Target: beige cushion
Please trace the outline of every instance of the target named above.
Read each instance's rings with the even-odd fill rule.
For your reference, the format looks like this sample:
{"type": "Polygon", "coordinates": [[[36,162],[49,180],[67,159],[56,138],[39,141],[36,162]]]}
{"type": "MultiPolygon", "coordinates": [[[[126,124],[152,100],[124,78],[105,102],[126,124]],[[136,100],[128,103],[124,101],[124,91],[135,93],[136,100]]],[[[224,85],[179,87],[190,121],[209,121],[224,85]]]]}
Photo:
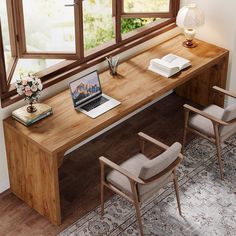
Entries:
{"type": "Polygon", "coordinates": [[[146,162],[145,162],[140,171],[139,176],[142,179],[146,180],[156,175],[165,169],[172,163],[176,160],[181,150],[181,146],[182,147],[180,143],[176,142],[164,152],[160,155],[153,159],[146,162]]]}
{"type": "MultiPolygon", "coordinates": [[[[173,178],[173,176],[171,172],[163,176],[159,179],[153,183],[144,185],[138,185],[138,189],[140,201],[144,201],[149,197],[155,192],[157,191],[167,183],[171,181],[173,178]]],[[[107,176],[106,180],[115,186],[123,192],[129,196],[132,197],[132,191],[130,183],[127,177],[126,177],[115,170],[110,172],[107,176]]],[[[145,155],[141,154],[137,154],[126,161],[120,165],[120,166],[128,171],[134,175],[138,177],[141,168],[145,162],[149,161],[149,160],[145,155]]]]}
{"type": "Polygon", "coordinates": [[[233,104],[227,107],[224,111],[224,113],[222,119],[227,122],[228,121],[230,121],[236,118],[236,103],[234,104],[233,104]]]}
{"type": "Polygon", "coordinates": [[[149,198],[155,193],[157,192],[168,183],[172,181],[174,177],[173,173],[171,172],[169,172],[163,176],[155,181],[151,183],[144,185],[138,184],[139,197],[141,202],[143,202],[147,200],[149,198]]]}
{"type": "MultiPolygon", "coordinates": [[[[208,119],[200,115],[195,115],[190,119],[189,124],[189,126],[207,135],[207,136],[214,137],[214,130],[212,122],[208,119]]],[[[209,106],[203,110],[205,112],[221,120],[224,113],[224,109],[218,106],[214,105],[211,105],[209,106]]]]}
{"type": "MultiPolygon", "coordinates": [[[[149,178],[159,173],[167,167],[173,162],[175,161],[181,149],[181,144],[175,143],[166,151],[152,160],[150,160],[144,155],[140,153],[132,157],[128,160],[121,164],[121,167],[125,169],[137,177],[144,177],[143,179],[149,178]]],[[[167,183],[173,180],[173,175],[171,171],[166,174],[157,180],[149,184],[141,185],[140,183],[138,186],[138,190],[140,201],[144,201],[149,198],[152,194],[156,192],[161,188],[167,183]]],[[[130,183],[127,177],[114,170],[108,174],[106,180],[126,194],[132,197],[132,191],[130,183]]]]}
{"type": "MultiPolygon", "coordinates": [[[[229,106],[224,110],[224,115],[223,113],[222,120],[223,120],[227,122],[232,120],[236,118],[236,103],[234,104],[233,104],[229,106]]],[[[236,124],[232,124],[234,125],[224,126],[222,126],[220,130],[220,136],[224,137],[222,138],[224,139],[228,137],[232,134],[236,132],[236,124]]]]}
{"type": "MultiPolygon", "coordinates": [[[[129,180],[128,179],[128,178],[118,172],[114,170],[107,175],[107,181],[111,183],[128,195],[132,195],[132,192],[129,180]]],[[[120,166],[128,171],[134,175],[138,177],[140,170],[144,163],[148,161],[148,158],[144,155],[140,153],[132,157],[128,160],[121,164],[120,166]]]]}
{"type": "MultiPolygon", "coordinates": [[[[203,111],[219,119],[226,121],[226,122],[236,118],[236,104],[234,104],[224,109],[215,105],[211,105],[204,109],[203,111]]],[[[212,122],[208,119],[200,115],[195,115],[190,119],[189,126],[211,137],[214,137],[214,130],[212,122]]],[[[236,124],[228,126],[221,126],[219,130],[222,142],[225,138],[227,138],[228,137],[235,132],[236,132],[236,124]]]]}

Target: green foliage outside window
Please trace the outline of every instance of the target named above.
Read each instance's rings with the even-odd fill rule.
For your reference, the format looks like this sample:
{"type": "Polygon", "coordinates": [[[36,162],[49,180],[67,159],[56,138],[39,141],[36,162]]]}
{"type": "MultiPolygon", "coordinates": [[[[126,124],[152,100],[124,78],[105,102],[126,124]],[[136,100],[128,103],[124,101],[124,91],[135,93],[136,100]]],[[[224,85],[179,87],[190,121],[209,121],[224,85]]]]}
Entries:
{"type": "MultiPolygon", "coordinates": [[[[84,31],[85,37],[85,50],[88,50],[96,47],[115,38],[114,32],[114,28],[112,24],[108,24],[104,27],[99,27],[97,24],[96,26],[97,22],[101,22],[105,21],[104,16],[97,16],[96,18],[96,14],[92,16],[88,14],[87,13],[84,17],[85,21],[89,27],[84,31]]],[[[127,19],[122,19],[121,26],[121,34],[125,34],[132,31],[136,29],[144,26],[147,24],[156,20],[155,18],[125,18],[127,19]]],[[[110,16],[109,15],[107,21],[109,21],[110,16]]]]}
{"type": "Polygon", "coordinates": [[[141,27],[145,26],[146,24],[156,20],[155,18],[150,19],[144,18],[125,18],[127,19],[122,19],[121,27],[121,31],[123,35],[124,34],[134,30],[141,27]]]}

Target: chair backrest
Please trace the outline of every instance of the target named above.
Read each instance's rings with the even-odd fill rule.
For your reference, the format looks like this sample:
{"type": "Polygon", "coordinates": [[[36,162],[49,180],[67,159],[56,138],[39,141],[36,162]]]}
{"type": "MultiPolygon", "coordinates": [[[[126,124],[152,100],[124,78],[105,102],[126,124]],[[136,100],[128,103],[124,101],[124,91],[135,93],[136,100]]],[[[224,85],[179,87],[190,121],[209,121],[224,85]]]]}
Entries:
{"type": "Polygon", "coordinates": [[[234,104],[233,104],[229,106],[226,108],[225,108],[222,118],[222,120],[227,122],[232,120],[236,118],[236,103],[234,104]]]}
{"type": "MultiPolygon", "coordinates": [[[[228,122],[236,118],[236,103],[233,104],[225,108],[222,118],[223,121],[228,122]]],[[[231,125],[227,126],[221,126],[220,129],[220,136],[224,136],[225,138],[229,136],[235,132],[236,130],[236,125],[231,125]]]]}
{"type": "Polygon", "coordinates": [[[156,175],[167,168],[170,165],[177,159],[179,154],[180,154],[181,150],[182,147],[180,143],[176,142],[171,146],[164,152],[158,156],[151,160],[146,161],[140,170],[139,177],[144,180],[146,180],[156,175]]]}

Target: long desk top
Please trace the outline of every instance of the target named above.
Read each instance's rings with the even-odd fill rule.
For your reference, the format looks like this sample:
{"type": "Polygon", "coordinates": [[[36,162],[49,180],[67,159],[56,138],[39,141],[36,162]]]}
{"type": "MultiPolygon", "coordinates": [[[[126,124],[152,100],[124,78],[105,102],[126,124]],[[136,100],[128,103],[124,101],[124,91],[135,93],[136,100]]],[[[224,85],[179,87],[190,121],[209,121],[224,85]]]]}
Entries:
{"type": "Polygon", "coordinates": [[[120,76],[112,77],[107,70],[100,74],[102,88],[104,93],[120,101],[122,104],[95,119],[90,118],[74,109],[70,93],[68,89],[42,102],[53,107],[53,115],[42,120],[28,127],[26,127],[10,117],[4,120],[4,124],[11,128],[16,132],[27,137],[30,142],[34,142],[44,150],[52,154],[63,153],[70,148],[120,119],[170,90],[174,89],[189,80],[197,74],[215,64],[219,60],[229,54],[227,50],[207,43],[202,41],[196,40],[199,46],[189,49],[182,46],[185,36],[179,35],[171,39],[136,56],[120,64],[118,70],[120,76]],[[148,70],[150,59],[162,57],[169,53],[173,53],[188,59],[191,61],[192,67],[171,78],[165,78],[148,70]]]}

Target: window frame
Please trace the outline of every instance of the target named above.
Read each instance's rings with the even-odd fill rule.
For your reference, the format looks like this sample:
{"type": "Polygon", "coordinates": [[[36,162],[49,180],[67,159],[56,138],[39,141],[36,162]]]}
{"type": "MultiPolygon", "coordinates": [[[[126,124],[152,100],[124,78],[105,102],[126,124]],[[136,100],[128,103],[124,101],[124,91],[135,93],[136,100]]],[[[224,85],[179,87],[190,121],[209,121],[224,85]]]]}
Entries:
{"type": "Polygon", "coordinates": [[[7,83],[3,83],[6,82],[7,82],[6,74],[5,61],[4,54],[3,41],[2,34],[1,19],[0,21],[0,55],[3,55],[0,58],[0,70],[1,82],[0,80],[1,84],[0,89],[1,94],[2,94],[7,91],[7,83]]]}
{"type": "Polygon", "coordinates": [[[1,85],[0,91],[0,95],[3,93],[7,92],[10,86],[11,79],[13,75],[18,61],[17,56],[17,49],[16,40],[15,42],[16,35],[14,27],[14,19],[13,4],[13,0],[8,0],[10,1],[6,1],[7,13],[7,17],[9,29],[9,34],[11,49],[11,54],[12,58],[10,63],[8,69],[6,70],[4,54],[4,45],[2,35],[1,19],[0,22],[0,44],[1,50],[0,48],[0,53],[3,57],[0,57],[0,75],[1,81],[0,85],[1,85]]]}
{"type": "Polygon", "coordinates": [[[169,0],[169,11],[167,12],[156,12],[158,13],[152,12],[147,12],[149,13],[141,12],[129,12],[131,13],[125,12],[124,5],[124,1],[126,0],[121,0],[121,16],[124,18],[160,18],[172,18],[174,16],[175,12],[174,8],[176,0],[169,0]]]}
{"type": "MultiPolygon", "coordinates": [[[[76,18],[75,21],[75,32],[78,37],[76,41],[76,48],[77,52],[75,56],[69,55],[66,60],[37,73],[36,74],[42,81],[44,85],[44,88],[51,86],[74,75],[79,72],[104,61],[106,56],[114,56],[167,31],[176,27],[175,22],[180,0],[170,0],[170,6],[171,10],[168,15],[165,15],[167,20],[161,23],[157,22],[150,25],[147,25],[128,33],[124,35],[121,34],[121,22],[122,18],[134,18],[134,16],[143,18],[147,17],[163,17],[162,13],[133,13],[126,15],[123,11],[123,0],[112,0],[112,10],[114,19],[115,35],[114,43],[107,42],[109,46],[105,47],[104,44],[92,50],[92,53],[88,53],[85,55],[84,47],[83,26],[83,9],[82,0],[75,0],[74,6],[76,18]]],[[[35,58],[36,54],[30,55],[22,51],[22,45],[19,41],[22,36],[18,34],[19,27],[16,23],[23,22],[18,19],[13,17],[21,14],[15,14],[19,9],[19,4],[22,0],[17,1],[11,0],[5,0],[9,3],[8,10],[8,18],[12,18],[9,21],[9,27],[12,32],[10,33],[11,43],[15,43],[16,54],[18,53],[13,62],[12,61],[11,73],[6,72],[6,70],[1,67],[5,68],[4,53],[1,26],[1,20],[0,23],[0,86],[1,106],[5,107],[21,99],[17,94],[15,87],[10,84],[10,80],[16,66],[18,58],[35,58]],[[12,4],[16,2],[16,6],[12,4]],[[7,78],[7,73],[9,77],[7,78]]],[[[38,54],[42,59],[46,55],[38,54]]],[[[53,58],[47,55],[47,59],[53,58]]]]}
{"type": "Polygon", "coordinates": [[[75,35],[75,53],[59,52],[48,51],[44,52],[33,52],[27,51],[26,35],[24,13],[23,0],[19,0],[15,2],[16,22],[16,27],[18,31],[17,33],[18,37],[19,49],[19,56],[20,58],[31,59],[36,59],[40,58],[45,59],[43,58],[50,59],[79,59],[80,53],[79,54],[80,49],[79,44],[80,46],[80,38],[78,33],[77,32],[79,26],[78,22],[80,21],[79,16],[79,4],[76,4],[74,8],[74,21],[75,25],[74,29],[75,35]]]}

